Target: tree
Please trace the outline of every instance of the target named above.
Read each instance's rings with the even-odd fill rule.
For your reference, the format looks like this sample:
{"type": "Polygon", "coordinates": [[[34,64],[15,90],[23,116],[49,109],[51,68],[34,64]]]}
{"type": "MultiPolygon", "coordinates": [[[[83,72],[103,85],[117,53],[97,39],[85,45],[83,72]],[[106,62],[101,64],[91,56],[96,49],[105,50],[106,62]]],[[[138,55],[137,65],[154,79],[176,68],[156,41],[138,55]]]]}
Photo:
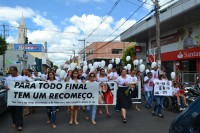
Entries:
{"type": "Polygon", "coordinates": [[[131,64],[131,68],[133,69],[134,67],[132,59],[133,56],[137,55],[135,53],[135,46],[134,45],[133,46],[129,46],[129,47],[125,49],[127,50],[123,53],[122,60],[123,63],[126,67],[127,64],[131,64]],[[129,56],[131,57],[131,59],[128,61],[126,61],[126,57],[129,56]]]}
{"type": "Polygon", "coordinates": [[[0,55],[6,54],[5,53],[5,52],[7,49],[7,45],[8,45],[4,38],[3,39],[0,35],[0,55]]]}
{"type": "Polygon", "coordinates": [[[56,71],[58,68],[58,66],[57,65],[53,65],[53,67],[56,71]]]}

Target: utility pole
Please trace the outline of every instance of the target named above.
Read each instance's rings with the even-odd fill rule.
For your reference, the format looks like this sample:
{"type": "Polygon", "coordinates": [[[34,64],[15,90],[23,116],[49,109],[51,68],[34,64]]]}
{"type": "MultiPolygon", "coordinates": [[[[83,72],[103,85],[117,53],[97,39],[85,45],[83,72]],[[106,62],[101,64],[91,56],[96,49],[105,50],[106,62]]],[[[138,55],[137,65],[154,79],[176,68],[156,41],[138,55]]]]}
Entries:
{"type": "Polygon", "coordinates": [[[154,5],[155,3],[155,11],[156,25],[156,38],[157,50],[157,54],[158,58],[157,59],[157,63],[160,70],[161,67],[161,56],[160,58],[161,53],[160,40],[160,24],[159,9],[159,5],[158,0],[155,0],[154,5]]]}
{"type": "Polygon", "coordinates": [[[74,58],[73,59],[75,64],[75,49],[73,50],[74,54],[74,58]]]}
{"type": "Polygon", "coordinates": [[[81,40],[77,40],[79,41],[82,41],[84,44],[84,50],[83,53],[84,51],[83,56],[83,61],[87,60],[85,58],[85,39],[81,40]]]}
{"type": "MultiPolygon", "coordinates": [[[[7,25],[3,24],[3,37],[5,41],[6,37],[6,31],[9,31],[5,29],[5,26],[7,25]]],[[[5,53],[4,51],[3,58],[3,73],[5,73],[5,53]]]]}

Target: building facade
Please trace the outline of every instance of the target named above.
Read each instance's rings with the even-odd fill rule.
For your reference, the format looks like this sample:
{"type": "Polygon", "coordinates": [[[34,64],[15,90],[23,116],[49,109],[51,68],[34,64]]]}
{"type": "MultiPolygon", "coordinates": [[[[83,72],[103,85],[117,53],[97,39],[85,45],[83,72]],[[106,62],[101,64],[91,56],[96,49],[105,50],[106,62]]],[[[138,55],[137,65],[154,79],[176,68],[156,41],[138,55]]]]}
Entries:
{"type": "MultiPolygon", "coordinates": [[[[180,0],[175,3],[169,6],[162,10],[159,16],[160,18],[160,35],[161,33],[160,44],[161,52],[160,54],[162,63],[162,67],[165,68],[168,78],[170,78],[170,72],[175,71],[177,72],[177,79],[182,82],[195,82],[197,77],[200,73],[200,14],[199,16],[200,10],[200,0],[180,0]]],[[[146,61],[149,62],[157,61],[157,56],[156,31],[156,23],[154,15],[141,22],[131,27],[120,35],[122,41],[134,41],[138,44],[144,44],[144,47],[146,47],[146,61]]]]}
{"type": "Polygon", "coordinates": [[[105,42],[95,42],[90,45],[86,47],[85,51],[86,55],[86,61],[89,63],[93,63],[95,62],[104,60],[106,63],[107,66],[109,64],[109,60],[116,58],[122,58],[123,53],[126,49],[127,47],[135,45],[133,44],[135,43],[123,42],[109,42],[111,43],[105,42]]]}
{"type": "MultiPolygon", "coordinates": [[[[14,44],[9,44],[7,48],[8,49],[5,54],[5,59],[6,57],[5,64],[5,68],[9,68],[9,67],[14,65],[18,67],[19,70],[21,70],[24,68],[33,68],[39,70],[37,71],[42,71],[42,67],[51,67],[53,66],[52,62],[48,59],[47,48],[47,42],[45,42],[43,46],[43,44],[28,44],[27,41],[27,31],[26,26],[24,22],[24,18],[22,15],[22,19],[21,23],[18,28],[18,43],[14,44]]],[[[0,56],[0,62],[2,62],[3,58],[4,57],[0,56]]],[[[0,66],[1,69],[3,67],[1,63],[0,66]]]]}

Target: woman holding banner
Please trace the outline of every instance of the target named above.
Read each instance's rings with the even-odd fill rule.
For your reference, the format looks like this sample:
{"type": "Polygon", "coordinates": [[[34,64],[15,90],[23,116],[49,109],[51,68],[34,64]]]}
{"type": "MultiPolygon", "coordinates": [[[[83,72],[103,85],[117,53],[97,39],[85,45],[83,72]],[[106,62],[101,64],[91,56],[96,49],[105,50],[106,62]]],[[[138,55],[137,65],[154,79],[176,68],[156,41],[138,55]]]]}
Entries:
{"type": "Polygon", "coordinates": [[[126,109],[130,107],[132,104],[131,98],[128,96],[127,96],[125,92],[128,88],[131,81],[130,76],[127,76],[127,72],[126,69],[122,69],[121,72],[121,76],[118,77],[116,81],[117,81],[118,86],[117,95],[117,99],[116,110],[120,110],[121,108],[121,116],[123,120],[124,123],[128,122],[127,121],[126,113],[126,109]]]}
{"type": "MultiPolygon", "coordinates": [[[[104,83],[102,82],[107,82],[108,80],[107,76],[104,69],[102,69],[104,68],[100,69],[100,72],[98,76],[97,77],[97,82],[104,83]]],[[[106,114],[108,118],[111,118],[111,115],[108,109],[108,105],[105,105],[106,110],[106,114]]],[[[102,111],[100,107],[99,110],[99,114],[102,114],[102,111]]]]}
{"type": "MultiPolygon", "coordinates": [[[[86,108],[86,120],[89,120],[91,118],[91,120],[92,124],[95,125],[96,125],[96,120],[95,122],[96,114],[96,107],[97,109],[96,105],[87,105],[86,108]],[[90,110],[91,112],[91,117],[90,116],[90,110]]],[[[96,82],[95,79],[95,75],[93,72],[89,74],[89,81],[86,82],[96,82]]]]}
{"type": "MultiPolygon", "coordinates": [[[[70,118],[69,125],[73,125],[71,124],[75,123],[73,124],[78,125],[79,124],[77,120],[78,113],[79,107],[77,106],[71,106],[69,107],[70,113],[70,118]]],[[[78,77],[78,70],[76,69],[72,71],[72,75],[69,81],[69,83],[72,83],[81,82],[80,78],[79,80],[78,77]]]]}
{"type": "MultiPolygon", "coordinates": [[[[31,69],[27,69],[27,76],[25,78],[26,81],[30,82],[34,81],[34,78],[32,74],[33,71],[31,69]]],[[[26,116],[30,115],[30,108],[32,107],[26,106],[24,108],[24,113],[25,111],[24,116],[26,116]]]]}
{"type": "MultiPolygon", "coordinates": [[[[52,128],[56,128],[55,119],[56,121],[56,106],[48,106],[47,109],[47,113],[48,117],[47,124],[51,124],[50,123],[52,124],[52,128]]],[[[47,75],[47,82],[52,83],[57,83],[58,82],[55,78],[55,73],[53,71],[49,71],[47,75]]]]}

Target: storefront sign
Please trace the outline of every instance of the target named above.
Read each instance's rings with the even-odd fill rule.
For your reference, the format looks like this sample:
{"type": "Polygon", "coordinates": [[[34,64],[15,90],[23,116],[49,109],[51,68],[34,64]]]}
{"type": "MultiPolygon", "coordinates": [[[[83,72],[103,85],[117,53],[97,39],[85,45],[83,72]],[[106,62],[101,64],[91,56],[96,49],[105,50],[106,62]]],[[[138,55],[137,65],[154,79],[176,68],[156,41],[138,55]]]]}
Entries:
{"type": "Polygon", "coordinates": [[[135,46],[135,52],[142,52],[142,47],[140,46],[135,46]]]}
{"type": "MultiPolygon", "coordinates": [[[[184,60],[191,59],[200,58],[200,47],[196,47],[194,48],[187,48],[189,49],[175,51],[163,53],[161,55],[161,61],[167,61],[180,60],[184,60]]],[[[153,55],[148,55],[148,58],[150,62],[157,60],[154,58],[157,58],[157,54],[153,55]]]]}
{"type": "Polygon", "coordinates": [[[42,44],[14,44],[14,49],[20,50],[24,50],[24,49],[28,52],[42,52],[43,47],[42,44]]]}
{"type": "MultiPolygon", "coordinates": [[[[175,43],[179,41],[179,34],[177,33],[176,33],[166,36],[160,38],[160,46],[162,46],[170,44],[175,43]]],[[[156,40],[152,40],[154,41],[151,41],[151,48],[153,48],[157,47],[156,40]]]]}
{"type": "Polygon", "coordinates": [[[163,53],[161,55],[161,59],[162,61],[177,60],[184,60],[189,59],[200,58],[200,47],[197,47],[193,48],[189,48],[184,50],[180,50],[171,52],[163,53]]]}

